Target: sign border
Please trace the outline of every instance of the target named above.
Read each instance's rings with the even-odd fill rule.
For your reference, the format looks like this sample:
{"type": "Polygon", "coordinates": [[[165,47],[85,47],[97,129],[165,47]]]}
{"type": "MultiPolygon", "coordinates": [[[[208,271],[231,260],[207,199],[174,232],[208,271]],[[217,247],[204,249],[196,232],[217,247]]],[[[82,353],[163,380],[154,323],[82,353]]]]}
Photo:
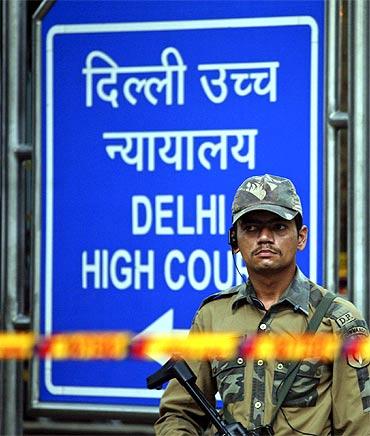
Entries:
{"type": "MultiPolygon", "coordinates": [[[[310,277],[314,282],[317,276],[318,202],[318,92],[319,46],[318,24],[312,16],[298,16],[267,17],[257,18],[238,18],[199,20],[160,21],[125,23],[107,23],[56,25],[50,28],[47,34],[46,45],[46,176],[45,255],[45,335],[52,334],[53,272],[52,268],[53,260],[53,151],[54,128],[53,123],[54,118],[53,83],[54,39],[55,35],[68,34],[128,32],[210,29],[259,27],[298,26],[309,26],[311,30],[310,104],[310,220],[309,263],[310,277]]],[[[138,398],[161,398],[163,391],[150,391],[144,388],[118,388],[54,385],[52,379],[52,360],[45,360],[44,380],[46,389],[54,395],[138,398]]],[[[40,280],[41,271],[36,271],[36,292],[40,292],[40,280]]],[[[39,162],[37,180],[41,181],[41,166],[39,162]]],[[[38,253],[40,253],[40,239],[34,242],[38,247],[38,253]]],[[[119,410],[129,407],[124,405],[120,405],[119,410]]],[[[38,132],[40,145],[42,135],[38,132]]],[[[37,94],[41,97],[41,88],[37,94]]],[[[152,411],[156,408],[146,407],[152,411]]],[[[141,406],[134,406],[138,408],[145,408],[141,406]]],[[[40,238],[41,227],[38,236],[40,238]]],[[[40,198],[37,203],[41,203],[40,198]]],[[[39,64],[39,73],[41,68],[39,64]]]]}

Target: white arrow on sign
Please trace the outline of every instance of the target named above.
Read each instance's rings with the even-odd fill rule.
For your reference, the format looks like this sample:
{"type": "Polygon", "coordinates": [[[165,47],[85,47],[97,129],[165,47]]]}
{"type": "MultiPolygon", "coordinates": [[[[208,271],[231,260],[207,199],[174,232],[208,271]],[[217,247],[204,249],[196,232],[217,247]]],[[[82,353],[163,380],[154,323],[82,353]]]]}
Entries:
{"type": "MultiPolygon", "coordinates": [[[[137,339],[146,334],[159,333],[185,333],[189,331],[186,329],[173,329],[174,319],[174,309],[170,309],[162,315],[147,327],[140,333],[133,338],[133,340],[137,339]]],[[[156,356],[152,356],[149,354],[146,355],[161,365],[163,365],[170,357],[170,356],[159,358],[156,356]]],[[[216,393],[216,401],[221,401],[220,393],[216,393]]]]}
{"type": "MultiPolygon", "coordinates": [[[[173,329],[174,319],[174,309],[170,309],[162,315],[153,322],[141,332],[133,338],[133,340],[137,339],[147,334],[160,333],[186,333],[189,331],[186,329],[173,329]]],[[[162,365],[171,357],[170,355],[159,358],[153,355],[147,354],[148,357],[162,365]]]]}

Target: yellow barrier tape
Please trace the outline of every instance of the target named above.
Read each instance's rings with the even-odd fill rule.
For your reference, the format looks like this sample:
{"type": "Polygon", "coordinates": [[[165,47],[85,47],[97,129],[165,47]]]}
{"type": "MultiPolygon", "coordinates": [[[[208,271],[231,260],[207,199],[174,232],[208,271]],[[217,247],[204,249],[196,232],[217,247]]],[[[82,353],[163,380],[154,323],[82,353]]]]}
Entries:
{"type": "Polygon", "coordinates": [[[312,358],[330,361],[340,356],[344,357],[353,356],[358,360],[370,359],[370,337],[359,335],[344,339],[337,335],[320,333],[312,334],[259,334],[247,337],[232,332],[208,333],[194,333],[189,335],[169,334],[152,334],[133,339],[133,335],[127,332],[77,332],[71,333],[56,334],[45,338],[37,338],[33,333],[0,333],[0,359],[28,359],[35,355],[41,358],[48,358],[57,360],[76,359],[74,360],[109,359],[121,360],[129,357],[148,360],[153,359],[165,358],[175,355],[189,360],[232,359],[240,356],[247,359],[299,360],[308,358],[312,358]]]}
{"type": "Polygon", "coordinates": [[[332,360],[340,355],[342,342],[339,336],[320,333],[317,334],[294,335],[286,334],[281,334],[257,335],[245,341],[241,348],[240,353],[243,357],[250,358],[259,359],[300,360],[305,358],[309,358],[325,360],[332,360]]]}
{"type": "Polygon", "coordinates": [[[229,359],[235,357],[240,341],[240,336],[234,333],[194,333],[188,336],[182,335],[149,335],[133,343],[131,348],[131,352],[135,357],[140,358],[145,356],[149,356],[153,359],[174,355],[178,355],[186,359],[205,360],[213,358],[224,359],[229,359]]]}
{"type": "Polygon", "coordinates": [[[33,348],[35,344],[35,335],[32,333],[0,333],[0,359],[27,359],[31,357],[33,353],[33,348]]]}
{"type": "Polygon", "coordinates": [[[79,333],[75,334],[57,334],[45,340],[42,346],[42,352],[38,353],[43,357],[49,357],[56,360],[73,359],[81,360],[100,359],[123,359],[127,357],[128,347],[131,340],[131,335],[124,333],[79,333]]]}

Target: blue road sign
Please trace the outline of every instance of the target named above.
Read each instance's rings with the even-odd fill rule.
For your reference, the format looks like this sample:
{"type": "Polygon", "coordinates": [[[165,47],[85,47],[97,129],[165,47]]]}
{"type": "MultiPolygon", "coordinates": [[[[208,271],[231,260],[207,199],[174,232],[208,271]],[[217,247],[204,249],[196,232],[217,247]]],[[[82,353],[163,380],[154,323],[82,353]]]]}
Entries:
{"type": "MultiPolygon", "coordinates": [[[[40,40],[41,137],[40,150],[41,239],[38,263],[40,304],[38,312],[40,334],[81,331],[166,331],[189,328],[193,316],[202,299],[210,294],[241,281],[234,268],[232,256],[227,244],[227,231],[231,221],[231,203],[235,190],[247,176],[268,173],[291,177],[302,197],[304,220],[310,227],[309,245],[299,258],[301,269],[314,280],[321,280],[322,242],[322,165],[323,39],[324,2],[252,2],[130,2],[93,2],[90,9],[85,2],[57,2],[42,16],[40,40]]],[[[47,360],[39,364],[36,402],[72,404],[79,403],[126,407],[156,407],[162,392],[145,389],[145,377],[158,368],[158,361],[87,362],[47,360]]]]}

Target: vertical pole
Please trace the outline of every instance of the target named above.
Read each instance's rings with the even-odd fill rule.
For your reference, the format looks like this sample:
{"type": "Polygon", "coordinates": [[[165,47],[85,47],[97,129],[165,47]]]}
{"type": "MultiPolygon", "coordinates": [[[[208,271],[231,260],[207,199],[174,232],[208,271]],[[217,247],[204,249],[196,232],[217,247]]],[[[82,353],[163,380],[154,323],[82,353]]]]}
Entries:
{"type": "Polygon", "coordinates": [[[339,114],[338,111],[338,76],[339,52],[338,42],[339,26],[338,22],[339,14],[339,2],[336,0],[329,0],[326,4],[326,66],[325,70],[326,82],[326,120],[325,163],[324,169],[325,177],[325,191],[324,212],[325,220],[324,243],[325,260],[324,267],[324,278],[325,286],[334,292],[338,290],[339,244],[339,222],[340,188],[339,173],[340,169],[339,158],[340,155],[337,138],[337,131],[339,114]]]}
{"type": "MultiPolygon", "coordinates": [[[[1,3],[2,11],[2,93],[3,110],[2,114],[1,169],[1,276],[1,327],[8,332],[14,331],[14,321],[17,317],[19,297],[22,293],[20,287],[22,270],[20,266],[20,246],[22,223],[22,219],[20,211],[20,175],[19,154],[25,141],[26,77],[26,3],[19,0],[13,0],[1,3]]],[[[2,393],[0,401],[1,413],[1,434],[8,435],[22,435],[22,390],[21,363],[9,360],[2,363],[1,385],[2,393]]]]}
{"type": "Polygon", "coordinates": [[[349,141],[349,167],[350,171],[348,191],[349,197],[349,219],[348,236],[349,258],[349,290],[351,299],[369,321],[369,269],[370,264],[369,225],[369,199],[370,183],[369,160],[369,125],[370,119],[369,102],[370,98],[369,91],[370,76],[369,67],[369,35],[370,17],[369,13],[370,5],[368,0],[358,0],[349,3],[349,89],[349,112],[350,116],[349,141]]]}

